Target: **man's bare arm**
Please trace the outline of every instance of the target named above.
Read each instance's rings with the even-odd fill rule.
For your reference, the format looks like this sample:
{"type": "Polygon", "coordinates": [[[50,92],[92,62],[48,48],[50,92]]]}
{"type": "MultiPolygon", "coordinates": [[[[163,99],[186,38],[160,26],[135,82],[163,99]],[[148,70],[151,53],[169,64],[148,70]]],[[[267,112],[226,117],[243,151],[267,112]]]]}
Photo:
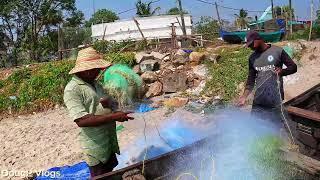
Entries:
{"type": "Polygon", "coordinates": [[[95,115],[89,114],[83,117],[76,120],[75,119],[76,124],[80,127],[94,127],[103,125],[110,122],[118,121],[123,122],[128,120],[132,120],[135,118],[131,117],[130,117],[127,115],[132,113],[130,112],[125,113],[123,112],[118,112],[114,113],[105,115],[95,115]]]}

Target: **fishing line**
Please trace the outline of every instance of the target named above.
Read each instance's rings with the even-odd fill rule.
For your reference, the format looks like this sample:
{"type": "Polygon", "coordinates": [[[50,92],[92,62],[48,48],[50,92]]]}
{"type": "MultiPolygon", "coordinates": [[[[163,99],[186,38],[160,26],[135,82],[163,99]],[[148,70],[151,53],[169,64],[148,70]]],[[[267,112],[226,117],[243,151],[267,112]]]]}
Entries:
{"type": "MultiPolygon", "coordinates": [[[[281,93],[280,88],[281,87],[280,82],[280,78],[278,74],[275,70],[271,70],[272,73],[276,74],[277,78],[276,82],[277,82],[278,95],[280,96],[278,96],[280,99],[280,104],[277,106],[280,106],[281,115],[284,121],[286,126],[287,126],[290,136],[291,140],[294,145],[296,144],[294,139],[292,131],[289,125],[288,120],[285,115],[284,112],[283,102],[281,93]]],[[[266,81],[270,79],[270,78],[274,76],[272,75],[271,75],[263,81],[264,82],[259,85],[256,89],[255,87],[255,91],[257,91],[257,89],[259,89],[262,85],[266,83],[266,81]]],[[[263,92],[258,95],[254,97],[256,97],[256,98],[263,94],[263,92]]]]}
{"type": "Polygon", "coordinates": [[[273,72],[277,75],[277,83],[279,96],[281,101],[280,106],[281,114],[284,120],[290,134],[291,138],[293,144],[296,145],[293,135],[292,131],[290,127],[287,119],[284,114],[283,106],[282,97],[281,99],[280,84],[280,78],[278,74],[278,72],[277,74],[274,70],[273,72]]]}
{"type": "Polygon", "coordinates": [[[147,156],[148,148],[147,143],[146,130],[147,124],[145,119],[142,114],[142,117],[144,121],[144,132],[143,130],[145,141],[145,152],[142,165],[142,175],[146,174],[145,173],[145,163],[147,156]]]}
{"type": "Polygon", "coordinates": [[[186,176],[190,176],[194,178],[195,180],[199,180],[196,176],[191,173],[183,173],[177,177],[176,180],[180,180],[182,178],[180,177],[186,176]]]}

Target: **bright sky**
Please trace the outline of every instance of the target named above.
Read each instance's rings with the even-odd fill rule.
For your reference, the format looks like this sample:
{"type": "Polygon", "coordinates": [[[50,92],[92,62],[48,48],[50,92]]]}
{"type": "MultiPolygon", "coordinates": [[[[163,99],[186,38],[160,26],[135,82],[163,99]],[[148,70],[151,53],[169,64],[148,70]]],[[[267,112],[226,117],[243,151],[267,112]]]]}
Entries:
{"type": "MultiPolygon", "coordinates": [[[[118,13],[130,9],[135,8],[135,4],[136,0],[76,0],[78,9],[82,10],[85,14],[86,19],[87,18],[91,17],[95,6],[95,10],[105,8],[110,9],[118,13]]],[[[217,0],[217,3],[223,6],[239,9],[243,8],[249,10],[253,10],[264,11],[271,4],[271,0],[217,0]]],[[[192,15],[196,22],[200,16],[212,16],[216,17],[216,13],[215,8],[213,5],[203,3],[196,0],[182,0],[182,4],[184,8],[192,15]]],[[[310,8],[311,0],[292,0],[293,7],[295,8],[295,15],[300,19],[310,19],[310,8]]],[[[161,13],[165,12],[172,7],[176,7],[176,0],[161,0],[151,5],[154,7],[161,7],[161,13]]],[[[234,13],[240,13],[237,11],[227,9],[219,8],[220,14],[223,19],[234,20],[234,13]]],[[[135,16],[136,10],[133,10],[119,15],[121,19],[127,19],[135,16]]],[[[288,4],[288,0],[274,0],[274,5],[283,5],[288,4]]],[[[253,17],[256,15],[260,16],[262,14],[258,12],[249,12],[249,16],[253,17]]],[[[315,0],[315,9],[318,9],[319,5],[319,0],[315,0]]],[[[214,0],[202,0],[205,1],[214,3],[214,0]]],[[[145,2],[150,0],[141,0],[145,2]]]]}

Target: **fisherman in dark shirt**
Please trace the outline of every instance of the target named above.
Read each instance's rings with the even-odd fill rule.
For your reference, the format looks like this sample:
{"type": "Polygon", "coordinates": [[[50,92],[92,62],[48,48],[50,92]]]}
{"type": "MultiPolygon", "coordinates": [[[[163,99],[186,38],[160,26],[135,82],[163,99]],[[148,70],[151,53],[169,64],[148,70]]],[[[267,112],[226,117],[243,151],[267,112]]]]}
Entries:
{"type": "Polygon", "coordinates": [[[272,45],[265,43],[258,33],[254,31],[250,31],[247,35],[247,41],[246,46],[255,51],[249,58],[249,71],[245,91],[238,101],[238,106],[243,106],[245,103],[247,98],[251,92],[255,89],[254,99],[252,107],[252,112],[255,114],[264,114],[270,112],[278,114],[281,107],[282,102],[284,98],[283,81],[283,77],[295,73],[297,70],[297,66],[294,62],[289,56],[282,48],[272,45]],[[287,66],[283,69],[283,65],[287,66]]]}

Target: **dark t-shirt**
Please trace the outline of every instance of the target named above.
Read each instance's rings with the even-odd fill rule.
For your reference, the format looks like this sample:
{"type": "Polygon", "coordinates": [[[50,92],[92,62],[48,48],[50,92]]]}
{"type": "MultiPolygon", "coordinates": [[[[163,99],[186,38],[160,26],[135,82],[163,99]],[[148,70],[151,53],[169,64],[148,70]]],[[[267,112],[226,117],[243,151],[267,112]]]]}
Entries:
{"type": "Polygon", "coordinates": [[[285,51],[281,48],[273,45],[269,45],[269,48],[262,52],[255,51],[249,58],[249,72],[246,87],[249,90],[253,90],[254,86],[256,88],[253,105],[257,105],[272,108],[280,105],[284,97],[283,82],[282,76],[290,75],[297,71],[297,66],[285,51]],[[280,90],[278,89],[277,76],[274,71],[277,66],[282,69],[279,79],[280,79],[280,90]],[[287,68],[282,70],[284,63],[287,68]]]}

